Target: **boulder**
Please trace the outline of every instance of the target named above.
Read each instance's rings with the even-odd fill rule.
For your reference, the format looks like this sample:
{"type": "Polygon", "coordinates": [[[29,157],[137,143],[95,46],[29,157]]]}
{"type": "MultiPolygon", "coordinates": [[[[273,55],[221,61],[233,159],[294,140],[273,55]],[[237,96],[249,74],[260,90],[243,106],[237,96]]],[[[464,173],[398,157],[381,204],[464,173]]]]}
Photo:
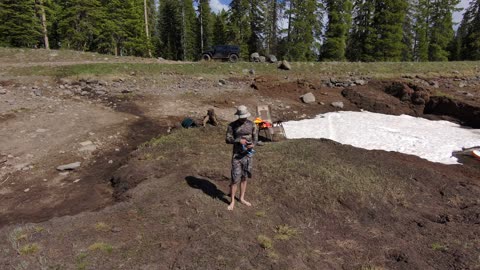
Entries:
{"type": "Polygon", "coordinates": [[[342,102],[335,102],[331,103],[332,106],[336,108],[343,109],[344,107],[344,103],[342,102]]]}
{"type": "Polygon", "coordinates": [[[266,61],[266,57],[264,56],[260,56],[259,59],[261,63],[265,63],[266,61]]]}
{"type": "Polygon", "coordinates": [[[285,60],[284,60],[282,61],[281,61],[278,67],[279,69],[286,70],[291,70],[291,66],[289,62],[285,60]]]}
{"type": "Polygon", "coordinates": [[[260,57],[259,53],[255,53],[257,52],[253,53],[252,53],[250,57],[250,61],[253,62],[260,62],[260,57]]]}
{"type": "Polygon", "coordinates": [[[307,104],[315,103],[316,101],[316,99],[312,92],[308,93],[300,97],[303,102],[307,104]]]}
{"type": "Polygon", "coordinates": [[[364,80],[358,79],[360,80],[355,80],[354,84],[355,83],[357,85],[358,85],[362,86],[367,84],[368,83],[364,80]]]}
{"type": "Polygon", "coordinates": [[[268,62],[273,63],[274,63],[278,62],[277,57],[274,55],[269,55],[267,58],[268,62]]]}
{"type": "Polygon", "coordinates": [[[60,171],[71,170],[73,170],[81,166],[81,162],[76,162],[72,163],[63,165],[57,167],[56,169],[60,171]]]}

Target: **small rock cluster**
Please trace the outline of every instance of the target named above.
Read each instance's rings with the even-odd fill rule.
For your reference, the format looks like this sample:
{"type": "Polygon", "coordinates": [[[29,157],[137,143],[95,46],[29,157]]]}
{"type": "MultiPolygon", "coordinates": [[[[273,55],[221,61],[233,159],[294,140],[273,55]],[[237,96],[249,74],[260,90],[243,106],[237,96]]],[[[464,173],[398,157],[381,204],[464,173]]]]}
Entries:
{"type": "Polygon", "coordinates": [[[266,63],[264,62],[273,63],[277,63],[278,60],[277,59],[275,55],[261,56],[259,53],[255,52],[250,55],[250,61],[253,62],[266,63]]]}
{"type": "Polygon", "coordinates": [[[76,94],[81,96],[102,95],[106,95],[108,92],[107,88],[108,84],[106,81],[93,79],[81,79],[78,81],[74,81],[67,79],[60,79],[58,82],[59,87],[64,90],[63,94],[70,95],[76,94]]]}
{"type": "Polygon", "coordinates": [[[363,86],[368,84],[368,80],[367,82],[366,78],[354,79],[339,80],[335,78],[330,78],[329,80],[325,81],[324,80],[324,85],[330,88],[339,87],[346,87],[363,86]]]}

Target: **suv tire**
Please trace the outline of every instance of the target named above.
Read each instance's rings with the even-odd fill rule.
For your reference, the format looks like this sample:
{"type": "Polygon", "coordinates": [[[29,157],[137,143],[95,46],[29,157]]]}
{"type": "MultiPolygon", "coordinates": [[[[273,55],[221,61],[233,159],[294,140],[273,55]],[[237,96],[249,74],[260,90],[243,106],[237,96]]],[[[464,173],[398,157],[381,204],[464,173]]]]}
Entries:
{"type": "Polygon", "coordinates": [[[233,63],[234,63],[238,61],[238,56],[236,54],[232,54],[231,56],[230,54],[229,61],[233,63]]]}
{"type": "Polygon", "coordinates": [[[211,56],[208,54],[204,54],[202,57],[203,60],[206,61],[210,61],[211,60],[211,56]]]}

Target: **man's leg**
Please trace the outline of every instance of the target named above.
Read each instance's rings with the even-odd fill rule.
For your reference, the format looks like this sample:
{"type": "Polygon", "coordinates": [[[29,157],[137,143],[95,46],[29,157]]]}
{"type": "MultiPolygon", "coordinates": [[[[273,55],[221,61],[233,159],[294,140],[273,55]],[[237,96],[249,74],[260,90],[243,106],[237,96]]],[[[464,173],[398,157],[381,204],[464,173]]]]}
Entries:
{"type": "Polygon", "coordinates": [[[240,187],[240,202],[245,205],[247,206],[251,206],[251,203],[245,200],[244,198],[247,187],[247,181],[245,177],[244,176],[241,180],[240,187]]]}
{"type": "Polygon", "coordinates": [[[230,188],[231,198],[231,202],[229,206],[228,205],[228,210],[232,211],[234,209],[235,203],[235,196],[237,189],[237,184],[231,184],[230,188]]]}

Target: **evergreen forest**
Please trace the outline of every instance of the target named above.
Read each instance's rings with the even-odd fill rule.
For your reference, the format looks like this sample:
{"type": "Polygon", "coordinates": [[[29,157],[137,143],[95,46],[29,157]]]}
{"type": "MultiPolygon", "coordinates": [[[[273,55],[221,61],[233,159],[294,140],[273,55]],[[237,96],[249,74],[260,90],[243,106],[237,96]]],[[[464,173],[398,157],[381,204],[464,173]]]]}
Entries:
{"type": "Polygon", "coordinates": [[[241,46],[241,57],[247,60],[251,53],[258,52],[263,55],[275,55],[279,58],[294,61],[362,61],[366,62],[383,61],[395,62],[402,61],[443,61],[480,60],[480,0],[472,0],[466,9],[462,21],[458,24],[453,23],[453,13],[458,11],[459,0],[232,0],[228,9],[216,13],[211,10],[209,0],[0,0],[0,47],[15,47],[80,50],[122,56],[161,57],[166,59],[191,61],[200,59],[202,52],[210,46],[228,44],[241,46]]]}

